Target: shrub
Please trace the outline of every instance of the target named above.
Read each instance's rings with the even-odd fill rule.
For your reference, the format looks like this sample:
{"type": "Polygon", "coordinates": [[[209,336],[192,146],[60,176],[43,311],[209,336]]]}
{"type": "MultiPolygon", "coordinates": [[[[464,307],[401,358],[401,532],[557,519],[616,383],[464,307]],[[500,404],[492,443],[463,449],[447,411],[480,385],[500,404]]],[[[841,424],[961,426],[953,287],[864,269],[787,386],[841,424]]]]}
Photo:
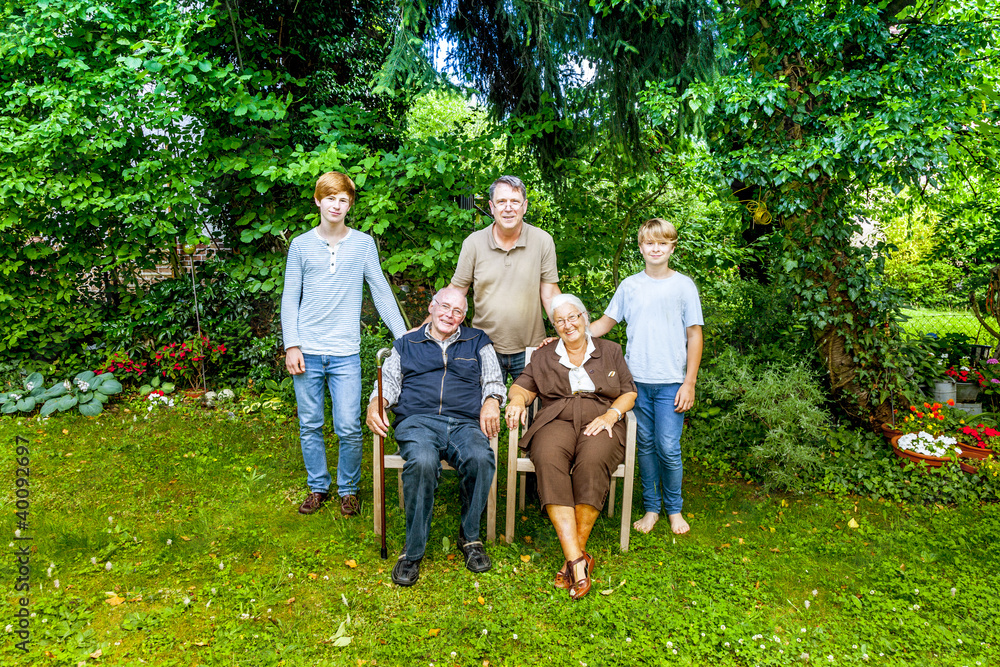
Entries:
{"type": "Polygon", "coordinates": [[[711,422],[707,439],[701,438],[700,445],[712,447],[725,447],[734,466],[762,481],[766,487],[800,490],[819,464],[825,432],[830,418],[823,406],[826,397],[812,372],[801,362],[763,363],[755,355],[741,355],[729,348],[707,366],[699,383],[702,397],[691,420],[695,435],[702,431],[699,423],[702,404],[722,408],[717,416],[704,419],[711,422]]]}

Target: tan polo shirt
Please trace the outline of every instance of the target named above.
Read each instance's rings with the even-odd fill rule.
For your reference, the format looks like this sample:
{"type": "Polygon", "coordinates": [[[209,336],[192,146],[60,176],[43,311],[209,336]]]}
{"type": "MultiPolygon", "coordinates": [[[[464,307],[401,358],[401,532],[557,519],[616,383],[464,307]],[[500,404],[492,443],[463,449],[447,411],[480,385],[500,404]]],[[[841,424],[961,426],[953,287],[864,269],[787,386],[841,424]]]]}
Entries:
{"type": "Polygon", "coordinates": [[[473,287],[475,311],[472,326],[486,331],[498,353],[508,354],[522,352],[525,347],[538,345],[545,336],[539,291],[541,283],[557,283],[559,279],[554,241],[549,233],[524,222],[519,239],[509,252],[497,245],[492,232],[492,224],[471,234],[464,240],[452,284],[461,288],[473,287]]]}

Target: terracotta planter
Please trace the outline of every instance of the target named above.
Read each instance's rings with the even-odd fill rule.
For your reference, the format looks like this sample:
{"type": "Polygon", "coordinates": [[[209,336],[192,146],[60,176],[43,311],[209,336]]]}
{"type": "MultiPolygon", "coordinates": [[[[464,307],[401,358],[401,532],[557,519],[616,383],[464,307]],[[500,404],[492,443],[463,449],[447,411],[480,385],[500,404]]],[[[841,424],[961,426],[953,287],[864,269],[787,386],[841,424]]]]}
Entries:
{"type": "Polygon", "coordinates": [[[901,460],[901,466],[905,466],[907,460],[929,467],[939,467],[951,459],[947,457],[936,457],[924,455],[913,451],[902,449],[898,447],[898,441],[903,434],[892,437],[890,441],[894,452],[901,460]]]}
{"type": "Polygon", "coordinates": [[[902,436],[905,432],[894,426],[888,423],[883,423],[880,425],[880,429],[886,439],[891,441],[893,437],[902,436]]]}
{"type": "Polygon", "coordinates": [[[980,460],[986,459],[989,456],[995,454],[994,450],[986,448],[975,447],[975,446],[958,443],[958,447],[962,450],[960,457],[964,458],[980,460]]]}
{"type": "MultiPolygon", "coordinates": [[[[900,466],[905,468],[907,461],[911,461],[924,466],[926,473],[926,468],[933,467],[939,467],[951,459],[947,457],[934,457],[920,454],[916,452],[899,448],[897,444],[902,434],[893,437],[890,441],[893,448],[894,453],[901,459],[900,466]]],[[[978,470],[974,465],[960,462],[960,469],[964,472],[970,474],[977,474],[978,470]]],[[[978,452],[989,451],[976,448],[970,448],[957,442],[956,446],[962,449],[961,457],[972,458],[985,458],[985,456],[977,457],[966,457],[965,453],[966,449],[974,449],[978,452]]]]}

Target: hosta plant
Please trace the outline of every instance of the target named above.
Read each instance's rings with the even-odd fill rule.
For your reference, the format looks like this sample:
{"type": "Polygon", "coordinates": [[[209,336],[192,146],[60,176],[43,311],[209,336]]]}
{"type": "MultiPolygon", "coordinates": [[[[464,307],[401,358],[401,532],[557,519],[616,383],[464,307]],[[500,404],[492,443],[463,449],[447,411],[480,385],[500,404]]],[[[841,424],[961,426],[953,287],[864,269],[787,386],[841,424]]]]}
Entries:
{"type": "Polygon", "coordinates": [[[121,393],[123,388],[119,381],[110,373],[97,374],[89,370],[77,374],[73,379],[55,383],[42,394],[44,401],[39,415],[47,416],[55,412],[65,412],[76,407],[84,416],[95,416],[101,413],[110,396],[121,393]]]}
{"type": "Polygon", "coordinates": [[[0,414],[29,413],[35,410],[36,406],[41,403],[40,398],[46,391],[43,385],[45,380],[42,375],[36,372],[29,375],[24,381],[23,390],[0,393],[0,414]]]}
{"type": "Polygon", "coordinates": [[[32,373],[25,381],[24,393],[12,392],[0,395],[0,414],[29,413],[40,407],[40,415],[44,417],[57,412],[63,412],[76,408],[85,416],[94,416],[101,413],[109,397],[122,392],[122,386],[114,377],[112,373],[97,374],[88,370],[78,374],[71,380],[58,381],[45,389],[43,376],[39,373],[32,373]]]}

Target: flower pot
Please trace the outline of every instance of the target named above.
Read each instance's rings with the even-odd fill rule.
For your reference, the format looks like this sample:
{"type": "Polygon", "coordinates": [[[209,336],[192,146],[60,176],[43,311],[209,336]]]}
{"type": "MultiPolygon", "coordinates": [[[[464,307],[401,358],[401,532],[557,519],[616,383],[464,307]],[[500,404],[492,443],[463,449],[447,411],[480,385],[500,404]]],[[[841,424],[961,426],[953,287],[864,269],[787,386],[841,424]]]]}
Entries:
{"type": "Polygon", "coordinates": [[[975,416],[981,414],[983,411],[983,403],[957,403],[953,406],[955,410],[962,411],[971,416],[975,416]]]}
{"type": "Polygon", "coordinates": [[[901,430],[896,426],[894,426],[888,423],[882,423],[880,426],[880,430],[887,440],[891,441],[893,437],[900,436],[904,434],[905,432],[901,430]]]}
{"type": "Polygon", "coordinates": [[[955,383],[950,380],[944,380],[942,381],[935,381],[933,385],[933,398],[935,402],[946,404],[950,400],[954,402],[956,397],[955,383]]]}
{"type": "Polygon", "coordinates": [[[980,389],[978,383],[964,382],[955,383],[955,400],[959,403],[974,403],[979,393],[980,389]]]}
{"type": "Polygon", "coordinates": [[[971,445],[967,445],[959,442],[957,446],[962,450],[959,457],[980,460],[985,459],[989,456],[995,454],[994,450],[986,448],[982,448],[971,445]]]}
{"type": "Polygon", "coordinates": [[[894,453],[901,459],[901,466],[905,466],[907,460],[930,467],[939,467],[944,463],[951,459],[947,457],[936,457],[925,455],[909,450],[899,448],[897,444],[902,435],[892,437],[890,443],[893,448],[894,453]]]}

